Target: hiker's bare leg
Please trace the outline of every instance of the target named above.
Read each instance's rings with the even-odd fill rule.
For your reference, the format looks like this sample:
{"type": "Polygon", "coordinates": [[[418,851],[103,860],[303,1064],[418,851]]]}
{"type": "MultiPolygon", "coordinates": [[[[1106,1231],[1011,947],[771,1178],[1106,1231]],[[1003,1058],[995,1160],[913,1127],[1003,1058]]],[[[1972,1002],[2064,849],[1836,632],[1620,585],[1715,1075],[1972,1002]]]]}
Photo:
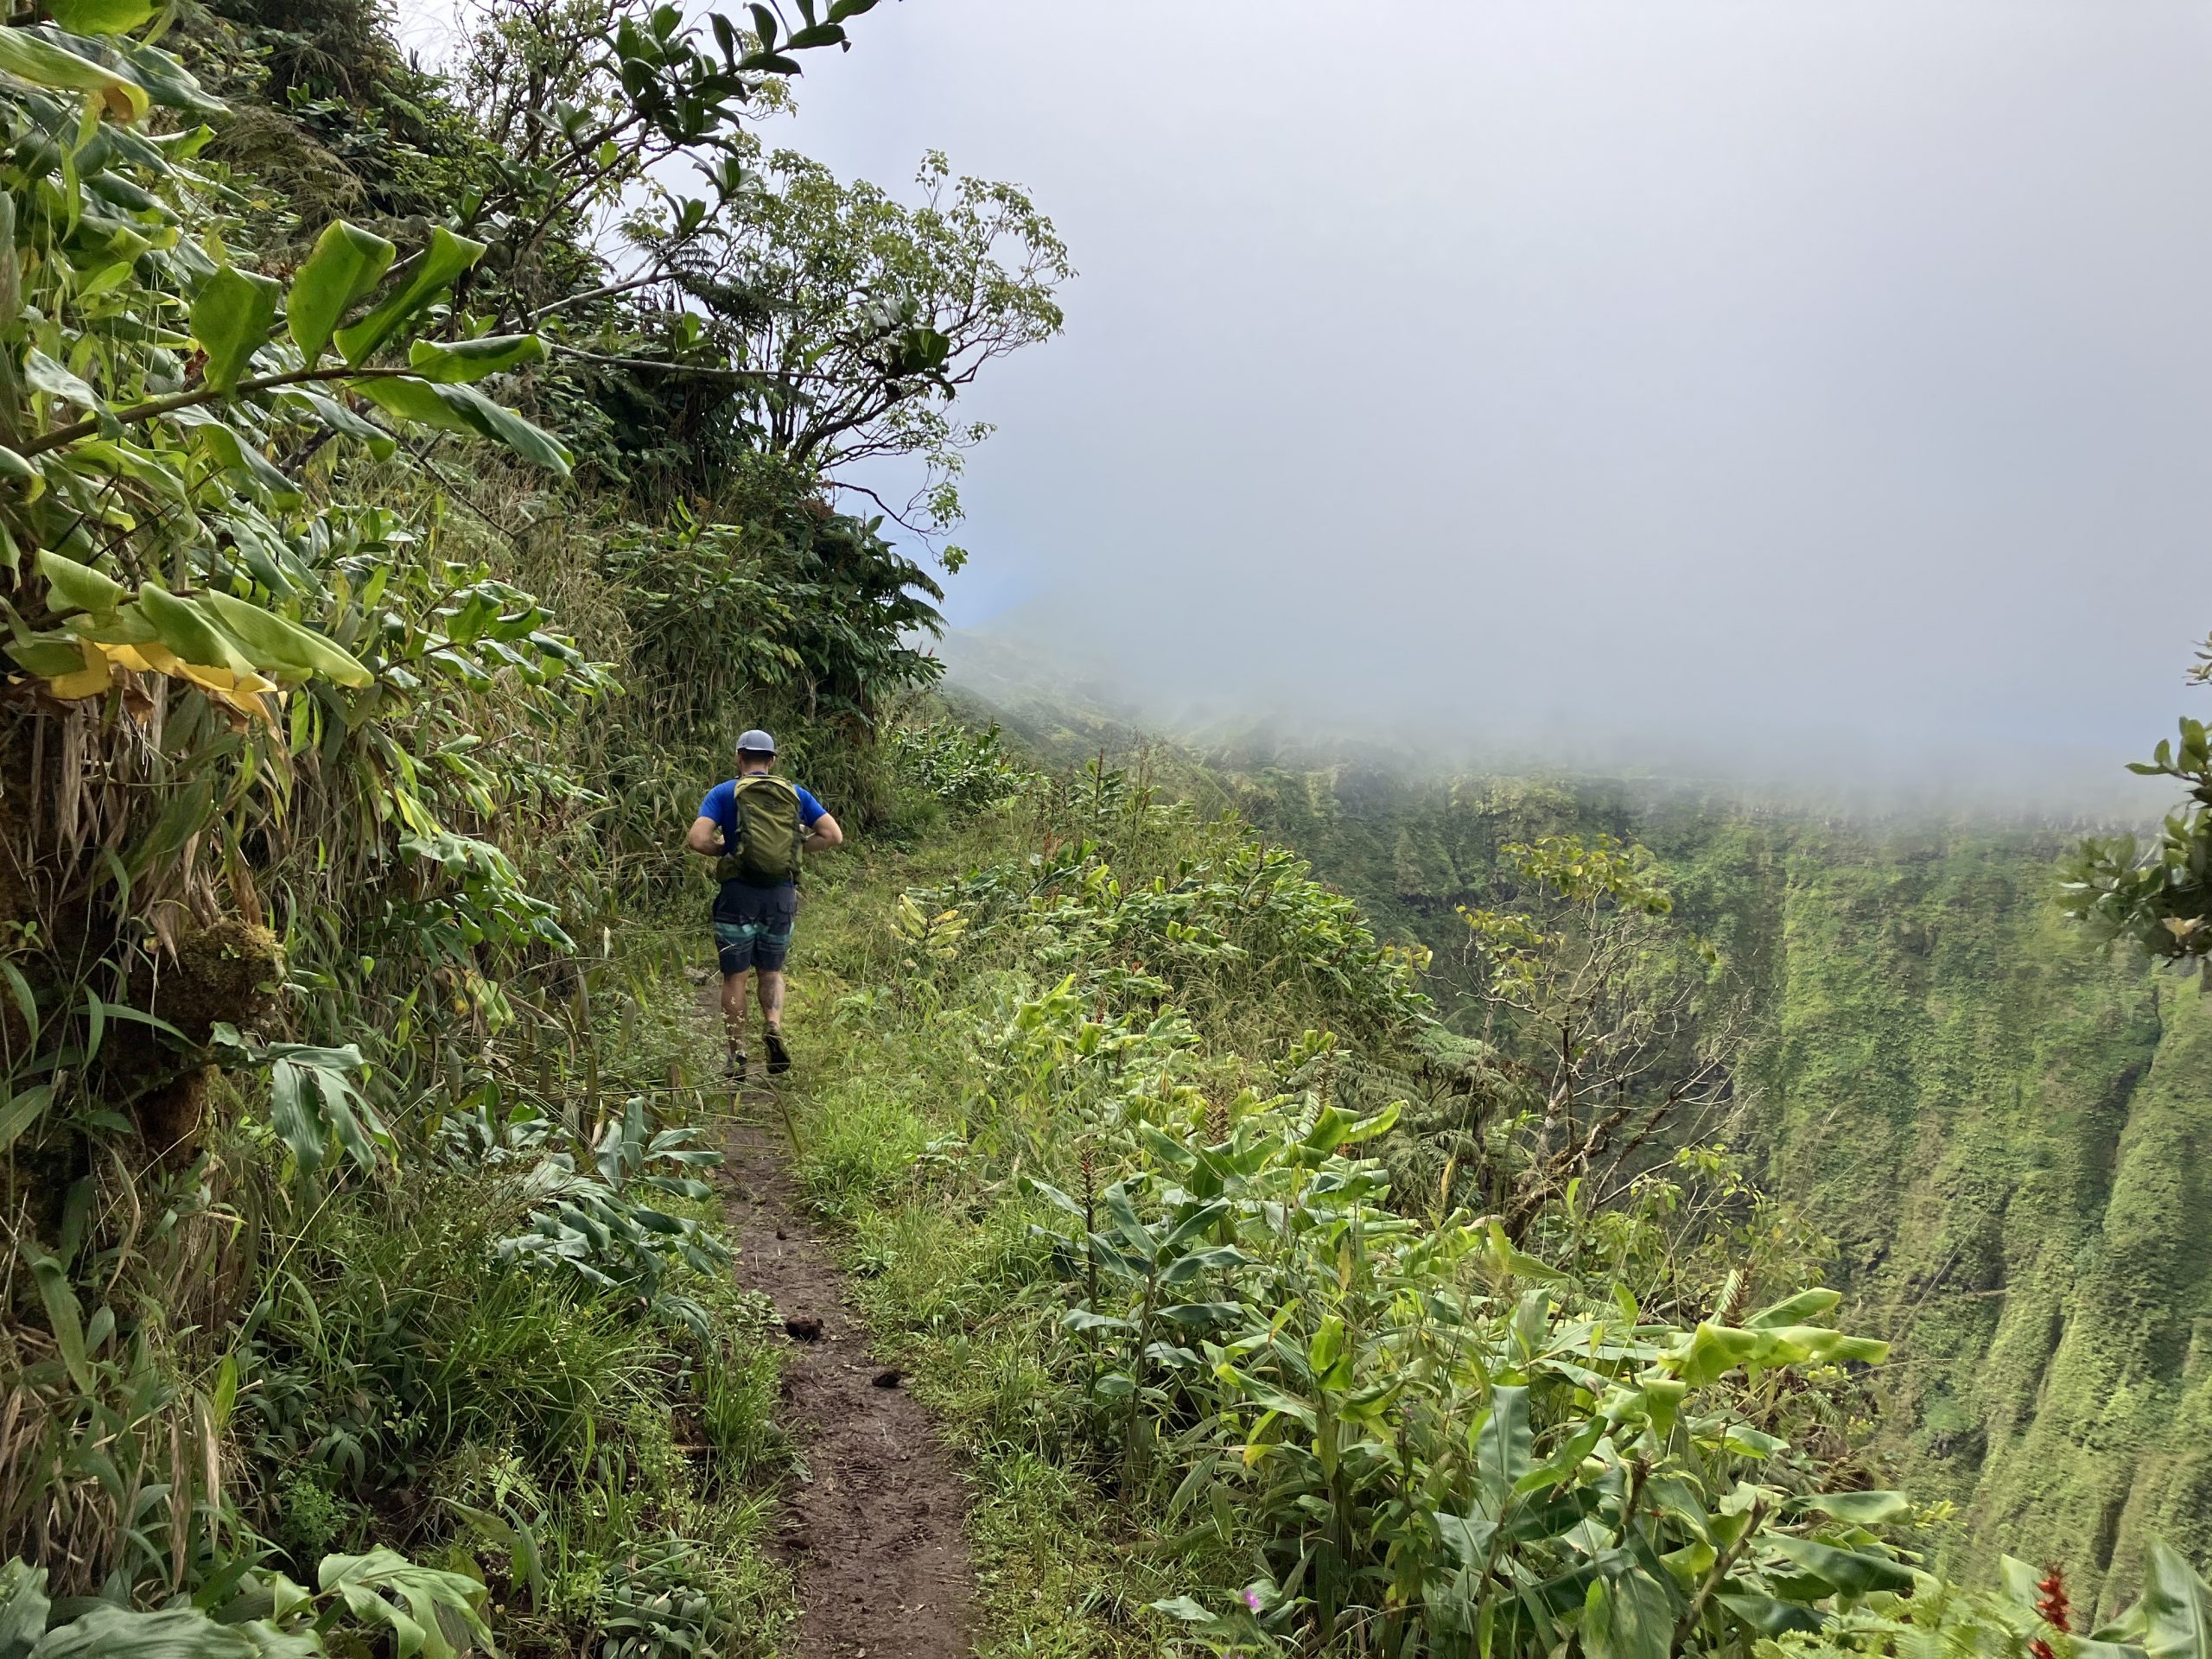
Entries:
{"type": "Polygon", "coordinates": [[[759,996],[766,1025],[772,1031],[780,1031],[785,994],[785,976],[781,970],[773,971],[756,969],[759,996]]]}
{"type": "Polygon", "coordinates": [[[748,1014],[746,976],[741,973],[723,976],[721,1001],[725,1021],[729,1054],[733,1056],[744,1052],[748,1014]]]}

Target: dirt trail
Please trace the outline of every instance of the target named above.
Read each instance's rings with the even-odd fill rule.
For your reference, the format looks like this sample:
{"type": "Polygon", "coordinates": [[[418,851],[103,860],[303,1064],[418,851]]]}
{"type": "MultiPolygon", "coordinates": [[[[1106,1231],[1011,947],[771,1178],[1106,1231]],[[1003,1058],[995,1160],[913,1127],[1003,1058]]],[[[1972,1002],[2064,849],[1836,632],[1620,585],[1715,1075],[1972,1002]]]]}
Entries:
{"type": "Polygon", "coordinates": [[[787,1165],[788,1141],[773,1099],[755,1088],[746,1090],[727,1147],[739,1282],[772,1298],[779,1317],[793,1323],[785,1368],[785,1416],[804,1469],[789,1493],[778,1549],[796,1573],[803,1619],[791,1651],[801,1658],[957,1659],[972,1652],[969,1635],[972,1573],[962,1528],[967,1497],[925,1411],[868,1351],[868,1332],[848,1301],[827,1242],[804,1218],[787,1165]]]}

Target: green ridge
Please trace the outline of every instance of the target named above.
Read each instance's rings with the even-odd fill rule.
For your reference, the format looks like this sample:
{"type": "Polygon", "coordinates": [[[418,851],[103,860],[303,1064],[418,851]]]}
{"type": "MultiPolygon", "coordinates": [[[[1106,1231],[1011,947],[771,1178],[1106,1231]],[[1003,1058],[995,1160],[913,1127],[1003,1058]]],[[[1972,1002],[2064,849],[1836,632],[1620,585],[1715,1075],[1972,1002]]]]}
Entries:
{"type": "Polygon", "coordinates": [[[1751,991],[1755,1024],[1743,1077],[1755,1105],[1745,1130],[1775,1189],[1799,1201],[1838,1247],[1837,1274],[1901,1355],[1885,1374],[1879,1444],[1913,1491],[1955,1502],[1960,1564],[1987,1571],[2000,1548],[2040,1554],[2124,1588],[2149,1536],[2202,1554],[2212,1537],[2205,1345],[2212,1340],[2212,1247],[2201,1172],[2212,1105],[2206,1006],[2193,987],[2099,948],[2062,918],[2052,899],[2063,838],[2037,828],[1865,825],[1618,785],[1487,778],[1424,784],[1344,767],[1229,772],[1238,804],[1363,901],[1385,930],[1431,944],[1446,984],[1463,929],[1453,907],[1476,897],[1504,842],[1550,832],[1603,830],[1643,841],[1663,857],[1685,912],[1717,944],[1751,991]]]}

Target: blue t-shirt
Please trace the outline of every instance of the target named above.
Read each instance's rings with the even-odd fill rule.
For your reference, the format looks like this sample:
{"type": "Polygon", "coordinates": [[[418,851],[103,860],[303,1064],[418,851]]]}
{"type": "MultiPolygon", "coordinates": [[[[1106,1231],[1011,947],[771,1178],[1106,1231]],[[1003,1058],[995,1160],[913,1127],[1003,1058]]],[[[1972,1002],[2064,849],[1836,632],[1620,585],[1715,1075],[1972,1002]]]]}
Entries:
{"type": "MultiPolygon", "coordinates": [[[[714,820],[720,827],[725,848],[735,845],[741,834],[734,804],[736,779],[719,783],[709,791],[702,803],[698,816],[714,820]]],[[[826,814],[824,809],[805,787],[796,785],[802,829],[810,830],[826,814]]]]}

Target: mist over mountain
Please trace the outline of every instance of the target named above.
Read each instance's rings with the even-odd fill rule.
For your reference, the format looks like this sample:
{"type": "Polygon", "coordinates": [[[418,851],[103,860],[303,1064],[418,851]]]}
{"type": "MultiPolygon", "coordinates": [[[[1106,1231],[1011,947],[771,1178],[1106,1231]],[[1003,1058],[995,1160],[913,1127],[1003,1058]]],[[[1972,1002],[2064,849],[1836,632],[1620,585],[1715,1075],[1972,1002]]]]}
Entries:
{"type": "Polygon", "coordinates": [[[2130,774],[2120,753],[2085,744],[2052,743],[2022,732],[2012,743],[1885,743],[1837,721],[1754,739],[1742,727],[1713,723],[1655,729],[1650,712],[1625,704],[1615,718],[1552,720],[1518,727],[1434,702],[1396,713],[1358,707],[1315,710],[1292,695],[1274,702],[1230,689],[1210,696],[1140,671],[1134,658],[1098,638],[1055,636],[1027,611],[970,628],[954,628],[933,645],[956,701],[968,696],[1047,744],[1057,732],[1070,759],[1083,741],[1137,748],[1166,737],[1240,764],[1318,767],[1345,766],[1409,780],[1462,773],[1604,777],[1662,792],[1706,788],[1732,798],[1860,817],[2017,819],[2072,828],[2147,827],[2175,805],[2170,784],[2130,774]]]}
{"type": "Polygon", "coordinates": [[[2202,297],[2212,273],[2212,24],[2200,8],[1988,3],[1761,9],[1715,3],[1403,6],[1349,29],[1336,8],[1232,3],[1194,12],[972,3],[887,11],[885,50],[803,86],[793,133],[848,171],[897,177],[926,145],[1034,188],[1079,253],[1066,340],[979,390],[972,407],[1001,430],[971,461],[951,613],[1054,653],[1087,652],[1144,704],[1382,734],[1413,744],[1872,780],[1975,779],[2029,796],[2069,797],[2171,731],[2179,672],[2207,618],[2174,596],[2212,531],[2212,334],[2202,297]]]}

